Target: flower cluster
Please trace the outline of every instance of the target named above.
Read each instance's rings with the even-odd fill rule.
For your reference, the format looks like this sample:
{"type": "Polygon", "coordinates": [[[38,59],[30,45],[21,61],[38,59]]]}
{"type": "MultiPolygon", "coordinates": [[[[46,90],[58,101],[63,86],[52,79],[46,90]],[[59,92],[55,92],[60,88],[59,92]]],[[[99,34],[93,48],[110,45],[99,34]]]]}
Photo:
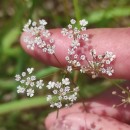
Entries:
{"type": "Polygon", "coordinates": [[[77,40],[81,39],[85,41],[88,41],[88,35],[84,33],[82,34],[79,32],[84,31],[86,30],[86,26],[88,23],[89,22],[84,19],[80,20],[79,23],[81,27],[80,28],[76,27],[76,20],[72,19],[70,21],[70,25],[69,23],[68,28],[64,28],[61,30],[61,34],[63,34],[63,36],[68,36],[68,38],[74,38],[72,39],[77,40]]]}
{"type": "Polygon", "coordinates": [[[125,88],[127,89],[123,88],[121,92],[113,91],[112,94],[117,96],[121,99],[121,103],[117,105],[115,104],[114,103],[113,107],[117,107],[123,105],[125,107],[127,107],[128,104],[130,104],[130,87],[128,86],[125,88]]]}
{"type": "Polygon", "coordinates": [[[88,34],[84,33],[85,29],[86,31],[86,26],[88,23],[88,21],[84,20],[86,19],[83,19],[79,21],[80,27],[81,28],[76,27],[76,20],[72,19],[70,21],[70,25],[69,23],[68,28],[64,28],[61,30],[61,34],[64,36],[68,36],[67,37],[72,39],[72,41],[69,49],[68,50],[68,54],[70,58],[75,54],[76,54],[77,49],[81,46],[81,40],[83,43],[83,41],[85,42],[89,40],[88,36],[89,38],[88,34]],[[82,30],[82,35],[81,33],[82,30]]]}
{"type": "Polygon", "coordinates": [[[34,68],[27,68],[27,72],[22,72],[20,76],[20,74],[16,74],[15,76],[15,80],[20,83],[17,87],[17,93],[25,93],[25,92],[28,94],[26,95],[30,97],[34,96],[34,88],[35,86],[40,89],[42,89],[42,88],[44,85],[43,80],[36,80],[36,76],[32,75],[32,73],[34,70],[34,68]]]}
{"type": "Polygon", "coordinates": [[[89,59],[85,58],[87,62],[88,62],[86,66],[84,65],[81,66],[80,71],[82,73],[90,73],[92,76],[92,78],[95,78],[102,74],[105,74],[109,76],[112,76],[113,72],[114,74],[114,69],[110,66],[109,65],[113,62],[116,57],[112,52],[108,52],[108,50],[105,54],[101,55],[97,55],[96,52],[96,50],[92,49],[91,51],[90,49],[90,54],[92,58],[91,59],[93,60],[87,60],[89,59]]]}
{"type": "MultiPolygon", "coordinates": [[[[92,74],[92,78],[95,78],[102,74],[105,75],[112,76],[114,72],[114,70],[111,65],[114,61],[116,57],[112,52],[107,51],[103,54],[99,55],[97,54],[95,49],[89,49],[89,44],[90,38],[88,34],[86,32],[86,27],[88,23],[89,22],[84,19],[83,19],[78,22],[76,21],[77,20],[71,19],[69,25],[61,30],[61,34],[68,37],[72,41],[68,50],[68,54],[65,58],[68,64],[66,68],[68,72],[73,72],[71,71],[77,69],[82,73],[92,74]],[[79,25],[78,27],[76,26],[79,25]]],[[[52,34],[45,27],[48,23],[44,20],[39,20],[39,23],[29,20],[27,24],[24,26],[23,31],[27,34],[25,35],[24,36],[24,41],[26,44],[28,49],[34,50],[35,48],[39,48],[45,53],[51,54],[55,55],[55,50],[54,39],[52,38],[52,34]]],[[[76,102],[78,95],[79,87],[73,83],[71,83],[69,78],[68,77],[67,79],[65,74],[63,79],[59,82],[49,81],[47,85],[46,86],[47,89],[51,91],[51,93],[47,96],[47,100],[50,104],[50,107],[54,108],[52,107],[60,108],[64,106],[67,107],[72,105],[75,100],[76,102]]],[[[32,75],[34,68],[27,68],[27,72],[22,72],[21,76],[18,73],[15,77],[15,80],[20,83],[17,87],[17,93],[27,93],[27,96],[31,97],[34,95],[34,91],[35,87],[41,89],[44,85],[43,80],[38,80],[37,81],[36,76],[32,75]]],[[[122,103],[130,102],[130,98],[124,98],[122,103]]],[[[60,63],[56,56],[55,56],[59,63],[60,63]]]]}
{"type": "Polygon", "coordinates": [[[86,27],[85,27],[88,23],[85,19],[78,21],[81,27],[79,30],[76,26],[75,28],[76,20],[72,19],[71,18],[70,24],[69,24],[67,29],[65,28],[63,28],[61,32],[63,35],[64,36],[68,36],[68,38],[72,38],[72,41],[70,46],[68,50],[68,56],[65,57],[66,61],[68,62],[67,69],[68,72],[72,72],[73,69],[77,69],[80,70],[81,73],[88,73],[92,75],[92,78],[95,78],[99,76],[99,74],[105,74],[109,76],[112,76],[113,72],[114,74],[114,69],[110,66],[113,61],[115,60],[116,56],[111,52],[106,51],[103,55],[97,55],[95,49],[91,49],[89,52],[89,54],[88,56],[86,51],[87,50],[83,51],[83,48],[87,47],[90,45],[86,43],[89,41],[89,35],[84,32],[86,29],[86,27]],[[92,58],[89,58],[90,57],[92,58]]]}
{"type": "Polygon", "coordinates": [[[51,38],[51,33],[44,27],[48,24],[47,23],[46,21],[42,19],[43,20],[39,20],[39,26],[37,22],[29,20],[25,25],[23,29],[24,33],[25,32],[29,34],[24,37],[24,41],[27,45],[27,48],[33,50],[34,50],[34,49],[36,46],[41,49],[42,49],[42,51],[47,53],[49,54],[53,54],[55,53],[55,49],[54,40],[55,39],[51,38]]]}
{"type": "Polygon", "coordinates": [[[87,73],[92,75],[92,78],[95,78],[102,74],[105,74],[109,76],[112,76],[113,72],[114,74],[114,70],[113,68],[109,66],[114,60],[116,57],[112,52],[108,52],[108,50],[105,54],[101,55],[96,55],[96,50],[92,49],[91,51],[90,49],[90,56],[92,57],[91,60],[88,60],[87,56],[83,54],[79,56],[80,55],[75,54],[73,57],[73,61],[71,56],[71,60],[68,55],[67,57],[66,55],[66,57],[67,63],[68,61],[67,71],[71,72],[73,68],[75,69],[79,69],[81,73],[87,73]]]}
{"type": "Polygon", "coordinates": [[[47,101],[51,102],[50,103],[50,107],[55,107],[59,108],[63,107],[63,102],[64,103],[66,104],[64,106],[67,107],[73,104],[74,101],[76,101],[79,89],[80,88],[76,87],[72,88],[70,85],[70,81],[69,78],[62,78],[62,81],[60,82],[54,82],[50,81],[46,87],[50,90],[51,90],[52,94],[53,95],[47,95],[47,101]],[[56,100],[53,98],[56,98],[52,96],[55,95],[57,99],[56,100]]]}

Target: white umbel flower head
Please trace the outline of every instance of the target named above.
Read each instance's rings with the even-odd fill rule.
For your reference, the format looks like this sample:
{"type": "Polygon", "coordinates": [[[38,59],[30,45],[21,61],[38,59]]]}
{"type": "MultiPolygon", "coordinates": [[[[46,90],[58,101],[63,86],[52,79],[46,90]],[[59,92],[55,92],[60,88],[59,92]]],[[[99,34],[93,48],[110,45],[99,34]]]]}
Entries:
{"type": "Polygon", "coordinates": [[[52,97],[52,95],[48,94],[50,95],[47,95],[47,101],[51,102],[50,103],[50,107],[62,108],[61,107],[63,106],[68,107],[66,106],[70,106],[70,104],[72,105],[75,100],[76,102],[77,96],[79,94],[77,94],[79,90],[78,87],[74,87],[73,90],[70,86],[70,83],[69,78],[62,78],[62,82],[54,82],[50,81],[46,87],[50,90],[51,90],[51,91],[53,95],[52,97]],[[56,97],[55,96],[57,97],[57,100],[55,100],[55,97],[53,100],[53,96],[56,97]],[[63,102],[66,102],[64,106],[63,103],[63,102]]]}
{"type": "Polygon", "coordinates": [[[53,47],[54,45],[53,46],[54,42],[54,39],[51,38],[51,32],[44,27],[47,25],[47,22],[43,19],[38,21],[40,22],[38,23],[34,21],[29,20],[27,24],[26,23],[23,29],[23,31],[30,34],[31,35],[28,35],[24,37],[24,41],[27,45],[27,49],[31,49],[32,51],[36,49],[34,48],[37,47],[43,50],[44,53],[53,54],[55,53],[55,49],[54,51],[55,48],[53,47]],[[51,52],[50,49],[47,48],[48,45],[52,47],[49,48],[51,48],[51,52]],[[53,50],[53,53],[52,52],[53,50]]]}
{"type": "Polygon", "coordinates": [[[20,76],[20,74],[16,74],[15,79],[18,83],[19,81],[19,84],[17,88],[17,93],[25,93],[26,91],[27,95],[27,96],[32,97],[34,94],[34,87],[41,89],[42,89],[42,88],[44,85],[43,80],[37,80],[35,75],[32,74],[34,70],[34,68],[27,68],[26,72],[22,72],[20,76]]]}

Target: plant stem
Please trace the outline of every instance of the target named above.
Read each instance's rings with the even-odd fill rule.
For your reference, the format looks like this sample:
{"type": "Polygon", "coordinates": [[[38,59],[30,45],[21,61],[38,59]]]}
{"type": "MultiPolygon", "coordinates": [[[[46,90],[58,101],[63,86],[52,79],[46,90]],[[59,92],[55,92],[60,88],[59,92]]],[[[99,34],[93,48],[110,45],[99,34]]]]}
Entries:
{"type": "Polygon", "coordinates": [[[59,109],[57,109],[57,112],[56,119],[58,119],[59,113],[59,109]]]}
{"type": "MultiPolygon", "coordinates": [[[[76,20],[79,21],[80,19],[80,12],[79,8],[78,4],[79,6],[79,1],[77,0],[73,0],[74,9],[76,20]]],[[[79,23],[77,26],[79,27],[79,23]]]]}
{"type": "Polygon", "coordinates": [[[62,68],[62,66],[63,66],[56,56],[57,55],[53,54],[55,58],[62,68]]]}

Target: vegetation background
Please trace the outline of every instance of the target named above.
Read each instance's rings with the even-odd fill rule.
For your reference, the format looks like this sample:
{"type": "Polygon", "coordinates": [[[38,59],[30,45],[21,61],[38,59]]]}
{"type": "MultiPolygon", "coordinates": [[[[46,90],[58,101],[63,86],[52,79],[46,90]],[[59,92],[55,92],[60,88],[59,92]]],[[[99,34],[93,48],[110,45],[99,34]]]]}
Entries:
{"type": "MultiPolygon", "coordinates": [[[[48,103],[46,102],[45,97],[48,92],[44,91],[37,91],[37,95],[32,98],[29,98],[24,95],[17,95],[16,90],[17,85],[14,79],[15,74],[24,71],[28,67],[32,67],[36,68],[36,74],[38,78],[45,77],[44,81],[46,82],[51,79],[59,79],[59,69],[53,67],[49,67],[35,60],[26,54],[21,47],[19,41],[20,36],[22,32],[23,25],[26,23],[29,18],[36,20],[44,18],[48,21],[48,28],[55,28],[64,27],[68,24],[70,19],[73,18],[79,19],[84,18],[89,21],[89,28],[103,28],[108,27],[112,28],[119,27],[126,27],[130,26],[130,0],[69,0],[0,0],[0,130],[45,130],[44,123],[43,123],[45,118],[49,112],[54,111],[48,107],[48,103]]],[[[111,85],[111,82],[100,78],[93,81],[91,78],[87,78],[85,75],[81,78],[80,74],[78,82],[81,88],[80,92],[83,98],[89,98],[99,93],[110,85],[111,85]]]]}

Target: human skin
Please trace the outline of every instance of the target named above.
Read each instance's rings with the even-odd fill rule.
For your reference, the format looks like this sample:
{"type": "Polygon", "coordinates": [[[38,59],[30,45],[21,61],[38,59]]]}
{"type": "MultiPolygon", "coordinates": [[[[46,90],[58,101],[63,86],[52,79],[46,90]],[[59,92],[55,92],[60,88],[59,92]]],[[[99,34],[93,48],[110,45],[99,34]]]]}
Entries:
{"type": "MultiPolygon", "coordinates": [[[[65,127],[70,127],[67,129],[72,130],[91,130],[89,129],[96,130],[130,130],[130,125],[128,125],[130,122],[130,106],[129,106],[125,109],[122,107],[116,108],[112,108],[113,103],[114,104],[119,104],[119,100],[121,100],[116,97],[113,97],[111,93],[112,91],[113,90],[109,90],[100,95],[93,99],[88,100],[85,104],[86,108],[86,110],[83,106],[82,103],[78,103],[67,109],[61,109],[59,115],[58,119],[56,121],[56,112],[53,113],[48,116],[45,122],[46,128],[49,130],[65,130],[65,127]]],[[[116,55],[116,59],[114,63],[112,65],[115,71],[115,72],[111,78],[124,79],[125,79],[129,80],[130,78],[130,43],[130,28],[105,28],[103,29],[89,29],[85,32],[90,36],[90,39],[89,44],[93,46],[93,47],[97,52],[98,54],[102,54],[107,51],[111,51],[112,52],[116,55]]],[[[23,40],[26,35],[31,35],[27,33],[22,33],[20,41],[21,41],[21,45],[26,52],[32,56],[45,64],[46,64],[59,67],[65,67],[67,64],[65,60],[65,56],[67,55],[67,51],[70,45],[71,41],[71,40],[66,37],[63,37],[61,33],[60,34],[61,29],[51,29],[52,36],[51,36],[55,41],[56,48],[55,50],[55,54],[58,59],[62,65],[59,64],[54,56],[43,53],[42,50],[36,47],[33,52],[32,50],[27,49],[26,44],[23,40]]],[[[123,85],[125,88],[129,83],[129,82],[123,85]]]]}

